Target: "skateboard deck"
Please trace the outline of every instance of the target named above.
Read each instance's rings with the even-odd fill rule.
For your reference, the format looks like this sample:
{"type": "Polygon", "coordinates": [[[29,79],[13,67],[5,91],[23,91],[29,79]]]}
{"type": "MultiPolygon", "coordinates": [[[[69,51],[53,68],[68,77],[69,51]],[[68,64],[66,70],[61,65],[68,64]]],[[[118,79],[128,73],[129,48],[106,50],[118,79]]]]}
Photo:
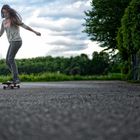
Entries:
{"type": "Polygon", "coordinates": [[[8,89],[20,88],[20,84],[18,84],[10,82],[3,82],[2,85],[3,85],[3,89],[5,89],[10,88],[8,89]]]}

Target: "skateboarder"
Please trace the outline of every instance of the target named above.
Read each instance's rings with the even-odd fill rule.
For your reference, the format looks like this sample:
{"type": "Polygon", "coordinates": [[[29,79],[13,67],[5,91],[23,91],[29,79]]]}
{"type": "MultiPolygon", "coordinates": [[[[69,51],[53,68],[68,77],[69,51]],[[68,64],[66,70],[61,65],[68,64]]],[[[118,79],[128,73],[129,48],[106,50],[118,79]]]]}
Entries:
{"type": "Polygon", "coordinates": [[[5,31],[6,31],[7,37],[10,45],[9,46],[9,47],[6,58],[6,63],[13,76],[13,83],[20,83],[20,81],[18,73],[18,69],[17,67],[14,59],[18,51],[22,44],[22,39],[21,39],[19,27],[23,27],[23,28],[32,32],[39,36],[42,34],[34,30],[30,27],[26,25],[22,22],[22,19],[20,15],[12,8],[8,5],[3,5],[2,9],[1,10],[1,17],[5,19],[2,22],[0,32],[0,36],[2,36],[4,32],[5,31]]]}

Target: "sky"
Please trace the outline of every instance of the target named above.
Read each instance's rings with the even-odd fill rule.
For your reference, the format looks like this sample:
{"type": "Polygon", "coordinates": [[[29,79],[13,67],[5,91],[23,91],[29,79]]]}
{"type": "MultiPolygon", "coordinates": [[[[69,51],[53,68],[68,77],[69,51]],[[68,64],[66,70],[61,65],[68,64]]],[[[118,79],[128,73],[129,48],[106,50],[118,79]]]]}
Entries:
{"type": "MultiPolygon", "coordinates": [[[[91,58],[93,51],[99,51],[98,52],[102,50],[97,42],[91,42],[88,37],[86,33],[81,33],[84,29],[83,25],[85,16],[84,11],[90,10],[90,0],[0,0],[0,8],[4,4],[8,4],[18,12],[21,16],[24,23],[32,28],[37,31],[41,33],[41,36],[36,36],[35,34],[20,27],[20,32],[23,42],[22,46],[16,56],[16,58],[29,58],[43,56],[54,56],[52,57],[60,56],[67,57],[80,55],[82,53],[87,54],[91,58]]],[[[0,58],[5,58],[9,44],[5,32],[0,39],[0,58]]],[[[0,19],[0,24],[1,24],[3,19],[0,19]]]]}

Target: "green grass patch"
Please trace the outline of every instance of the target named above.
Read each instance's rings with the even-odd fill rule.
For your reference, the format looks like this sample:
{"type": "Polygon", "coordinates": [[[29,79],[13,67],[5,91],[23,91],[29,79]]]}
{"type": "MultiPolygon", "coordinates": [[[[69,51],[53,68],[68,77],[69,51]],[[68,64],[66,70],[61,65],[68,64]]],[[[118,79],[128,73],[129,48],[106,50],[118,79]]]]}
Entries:
{"type": "MultiPolygon", "coordinates": [[[[25,74],[21,74],[20,77],[21,81],[26,82],[40,82],[55,81],[68,81],[83,80],[123,80],[125,79],[125,75],[123,75],[119,73],[111,73],[107,75],[95,75],[89,76],[73,75],[68,75],[57,73],[43,73],[39,74],[31,74],[29,75],[25,74]]],[[[11,77],[9,76],[0,76],[0,81],[2,82],[6,81],[11,80],[11,77]]]]}

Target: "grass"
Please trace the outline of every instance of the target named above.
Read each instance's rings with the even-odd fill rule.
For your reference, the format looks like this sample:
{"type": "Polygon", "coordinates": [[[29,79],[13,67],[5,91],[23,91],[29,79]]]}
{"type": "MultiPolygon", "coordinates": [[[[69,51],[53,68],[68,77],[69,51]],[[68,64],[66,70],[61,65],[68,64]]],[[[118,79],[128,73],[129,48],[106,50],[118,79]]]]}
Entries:
{"type": "MultiPolygon", "coordinates": [[[[110,73],[106,75],[96,75],[88,76],[74,75],[76,76],[72,75],[68,75],[57,73],[44,73],[40,74],[31,74],[29,75],[25,74],[21,74],[20,77],[21,81],[26,82],[41,82],[56,81],[66,81],[81,80],[123,80],[125,79],[125,75],[123,75],[119,73],[110,73]]],[[[2,82],[10,80],[12,78],[9,76],[0,76],[0,82],[2,82]]]]}

